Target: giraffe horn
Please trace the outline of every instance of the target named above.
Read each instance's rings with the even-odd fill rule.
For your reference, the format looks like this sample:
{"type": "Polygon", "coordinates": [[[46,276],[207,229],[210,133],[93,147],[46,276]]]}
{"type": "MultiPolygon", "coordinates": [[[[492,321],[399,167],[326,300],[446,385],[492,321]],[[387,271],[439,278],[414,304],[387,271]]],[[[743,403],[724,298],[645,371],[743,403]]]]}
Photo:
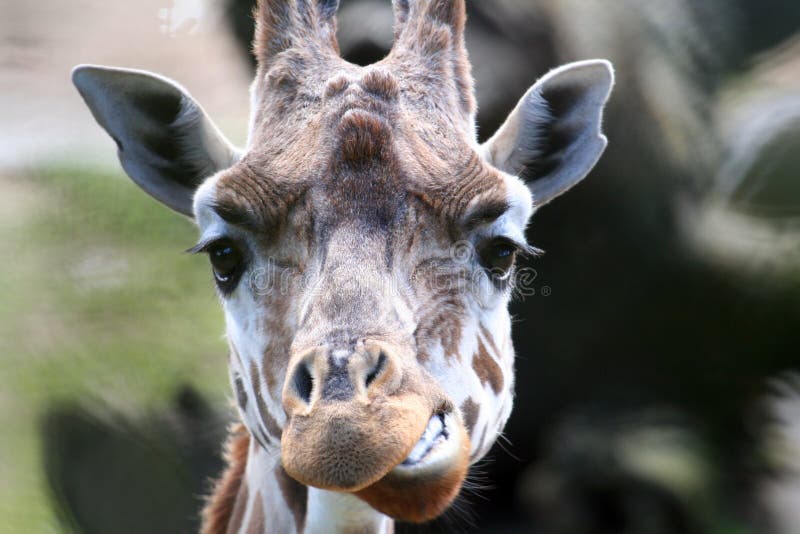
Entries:
{"type": "Polygon", "coordinates": [[[395,16],[395,40],[398,40],[407,22],[410,9],[409,0],[392,0],[395,16]]]}
{"type": "Polygon", "coordinates": [[[465,0],[393,0],[395,15],[395,30],[396,46],[400,45],[421,47],[435,51],[447,48],[454,49],[463,46],[463,38],[466,19],[466,11],[465,0]],[[443,28],[450,34],[450,38],[447,42],[438,39],[432,34],[443,28]]]}
{"type": "Polygon", "coordinates": [[[391,55],[394,61],[406,70],[412,72],[419,69],[419,65],[424,65],[427,71],[440,73],[442,82],[449,85],[451,82],[457,89],[461,111],[470,121],[475,112],[474,85],[464,37],[466,18],[466,7],[465,0],[393,0],[395,15],[395,41],[391,55]]]}
{"type": "Polygon", "coordinates": [[[334,53],[338,56],[338,44],[336,38],[336,15],[340,0],[258,0],[254,15],[256,26],[254,49],[259,65],[268,69],[274,56],[292,48],[305,48],[324,55],[334,53]]]}

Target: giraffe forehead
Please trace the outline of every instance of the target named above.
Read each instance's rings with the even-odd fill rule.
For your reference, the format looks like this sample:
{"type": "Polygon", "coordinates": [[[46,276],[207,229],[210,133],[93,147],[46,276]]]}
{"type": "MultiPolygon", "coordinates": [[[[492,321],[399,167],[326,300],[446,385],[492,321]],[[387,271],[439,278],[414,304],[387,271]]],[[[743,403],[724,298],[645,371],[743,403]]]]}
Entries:
{"type": "Polygon", "coordinates": [[[405,210],[409,198],[415,198],[445,221],[458,219],[478,196],[496,204],[505,201],[506,190],[504,177],[482,159],[468,141],[445,122],[434,124],[421,115],[417,106],[404,102],[402,83],[385,67],[345,69],[331,76],[320,86],[321,96],[315,102],[316,112],[306,108],[290,111],[290,115],[306,113],[309,118],[304,125],[291,123],[290,130],[318,131],[315,135],[297,134],[281,143],[259,135],[242,161],[217,182],[217,193],[224,203],[242,204],[244,209],[257,213],[265,224],[283,218],[308,191],[322,191],[310,208],[317,204],[329,215],[358,217],[366,213],[383,226],[405,210]]]}
{"type": "Polygon", "coordinates": [[[212,194],[201,203],[209,207],[226,222],[255,233],[302,232],[308,240],[316,233],[329,234],[333,229],[345,226],[356,232],[369,233],[376,231],[398,237],[398,231],[458,239],[460,230],[469,231],[477,224],[490,223],[515,207],[509,204],[507,185],[492,175],[486,179],[463,176],[463,181],[428,183],[411,179],[404,173],[394,174],[395,170],[390,167],[330,176],[323,180],[284,184],[268,183],[251,174],[237,175],[217,184],[212,194]]]}
{"type": "Polygon", "coordinates": [[[486,164],[472,150],[454,154],[446,159],[422,146],[418,151],[405,140],[398,141],[397,133],[384,118],[361,110],[350,110],[338,125],[336,142],[328,157],[323,159],[311,150],[306,162],[301,151],[292,159],[298,163],[289,173],[266,158],[245,158],[238,164],[215,178],[213,186],[203,198],[210,204],[233,215],[229,222],[238,222],[245,214],[254,224],[280,227],[295,209],[356,218],[366,212],[381,212],[381,220],[392,220],[412,203],[439,219],[438,225],[456,222],[478,201],[498,205],[507,201],[508,185],[504,176],[486,164]],[[297,167],[306,167],[305,173],[297,167]]]}
{"type": "Polygon", "coordinates": [[[391,102],[396,100],[400,93],[399,83],[395,75],[385,68],[372,66],[353,73],[338,73],[329,78],[325,83],[324,94],[327,99],[332,99],[341,95],[353,97],[362,91],[375,97],[391,102]]]}

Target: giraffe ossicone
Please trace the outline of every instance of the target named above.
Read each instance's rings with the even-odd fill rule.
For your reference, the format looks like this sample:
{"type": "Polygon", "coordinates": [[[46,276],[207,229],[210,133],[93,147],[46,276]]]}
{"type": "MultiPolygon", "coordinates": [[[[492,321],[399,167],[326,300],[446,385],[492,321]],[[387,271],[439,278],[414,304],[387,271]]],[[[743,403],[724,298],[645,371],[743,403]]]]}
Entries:
{"type": "Polygon", "coordinates": [[[481,146],[476,139],[473,82],[464,42],[465,9],[464,0],[395,0],[395,44],[390,54],[377,64],[361,68],[340,58],[335,38],[335,0],[260,0],[257,10],[256,53],[259,67],[251,88],[252,114],[247,148],[240,150],[231,145],[186,90],[170,80],[147,72],[94,66],[77,66],[72,78],[99,123],[115,138],[123,168],[139,186],[167,206],[194,219],[201,236],[194,252],[207,252],[226,317],[230,375],[242,425],[230,433],[229,464],[205,510],[205,532],[249,532],[390,531],[394,520],[424,522],[441,515],[458,495],[470,465],[484,456],[504,427],[512,406],[514,356],[507,304],[514,287],[515,256],[529,250],[524,233],[533,210],[575,185],[591,170],[607,144],[599,126],[613,83],[613,71],[606,60],[577,62],[552,71],[533,86],[495,135],[481,146]]]}

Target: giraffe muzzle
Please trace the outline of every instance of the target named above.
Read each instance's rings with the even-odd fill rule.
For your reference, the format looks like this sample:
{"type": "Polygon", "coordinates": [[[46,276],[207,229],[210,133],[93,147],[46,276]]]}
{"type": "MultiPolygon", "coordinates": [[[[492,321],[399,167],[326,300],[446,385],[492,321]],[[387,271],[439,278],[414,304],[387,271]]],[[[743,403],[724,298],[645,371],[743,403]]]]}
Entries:
{"type": "Polygon", "coordinates": [[[387,344],[362,345],[349,354],[327,348],[315,348],[296,358],[284,384],[283,401],[288,418],[281,441],[282,462],[288,474],[303,484],[323,489],[356,494],[379,511],[405,521],[424,521],[439,515],[457,495],[465,476],[469,457],[469,439],[457,412],[435,381],[417,367],[404,364],[405,359],[398,356],[399,350],[387,344]],[[407,502],[411,497],[404,489],[416,487],[415,495],[429,495],[424,501],[407,502]]]}
{"type": "Polygon", "coordinates": [[[374,508],[387,515],[406,522],[421,523],[438,517],[449,506],[459,493],[468,469],[470,441],[464,426],[453,412],[433,414],[422,436],[408,457],[379,481],[356,494],[374,508]]]}

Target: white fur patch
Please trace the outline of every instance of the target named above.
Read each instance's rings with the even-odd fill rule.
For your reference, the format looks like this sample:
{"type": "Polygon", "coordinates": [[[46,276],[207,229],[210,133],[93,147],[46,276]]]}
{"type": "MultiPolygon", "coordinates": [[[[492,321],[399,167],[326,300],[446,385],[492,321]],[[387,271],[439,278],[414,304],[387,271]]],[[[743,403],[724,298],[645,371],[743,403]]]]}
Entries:
{"type": "Polygon", "coordinates": [[[363,501],[352,495],[322,490],[309,487],[306,529],[306,533],[347,532],[374,532],[380,534],[388,533],[393,531],[393,521],[388,517],[376,511],[363,501]]]}

